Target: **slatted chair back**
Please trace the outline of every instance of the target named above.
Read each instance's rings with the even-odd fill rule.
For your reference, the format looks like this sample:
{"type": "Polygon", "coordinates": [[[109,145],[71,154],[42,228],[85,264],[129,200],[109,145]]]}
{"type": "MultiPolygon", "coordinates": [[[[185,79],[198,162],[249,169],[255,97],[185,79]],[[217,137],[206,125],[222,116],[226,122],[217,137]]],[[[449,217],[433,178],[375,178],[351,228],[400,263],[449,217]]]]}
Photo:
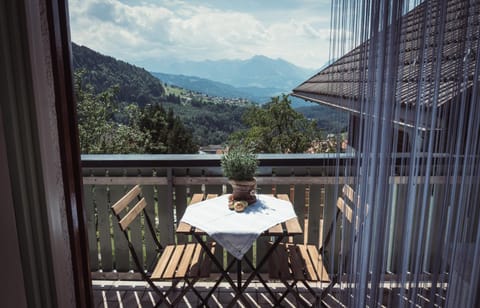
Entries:
{"type": "Polygon", "coordinates": [[[139,271],[144,275],[144,268],[140,258],[141,252],[137,253],[135,246],[132,242],[128,231],[130,226],[137,218],[139,220],[142,212],[146,223],[148,231],[156,244],[158,252],[162,252],[163,248],[158,239],[151,220],[146,211],[147,204],[145,199],[142,195],[141,186],[136,185],[111,207],[111,209],[118,221],[118,224],[124,235],[128,243],[128,246],[132,256],[132,258],[139,271]]]}
{"type": "MultiPolygon", "coordinates": [[[[344,227],[348,228],[353,226],[354,216],[354,207],[360,203],[353,201],[358,197],[350,186],[344,185],[342,189],[342,193],[337,200],[336,205],[338,209],[336,215],[331,224],[320,249],[314,245],[306,245],[290,243],[282,243],[274,251],[269,273],[269,277],[273,279],[280,279],[285,285],[287,289],[279,300],[281,301],[290,291],[295,295],[293,288],[298,282],[302,282],[315,298],[314,306],[324,299],[336,283],[339,278],[335,275],[329,275],[323,262],[322,253],[324,247],[328,246],[331,239],[333,231],[339,224],[339,220],[343,215],[345,223],[344,227]],[[321,296],[317,296],[315,292],[310,287],[308,282],[330,282],[329,286],[325,289],[321,296]],[[288,283],[289,279],[294,283],[288,283]]],[[[297,298],[303,305],[310,305],[301,298],[297,298]]],[[[288,196],[283,196],[282,198],[288,198],[288,196]]],[[[354,220],[358,223],[358,218],[354,220]]]]}
{"type": "Polygon", "coordinates": [[[353,223],[355,222],[355,228],[358,232],[358,222],[359,224],[358,215],[354,218],[354,207],[359,208],[360,203],[360,199],[351,186],[347,185],[343,185],[342,190],[342,194],[337,198],[336,205],[337,209],[335,218],[333,219],[325,236],[324,240],[320,249],[321,254],[325,248],[329,246],[333,232],[333,231],[337,226],[341,225],[345,234],[350,234],[350,228],[353,227],[353,223]],[[358,200],[355,203],[355,197],[358,200]],[[344,217],[344,220],[341,219],[344,217]]]}
{"type": "Polygon", "coordinates": [[[337,215],[341,212],[345,217],[344,232],[350,235],[348,228],[354,227],[353,237],[353,241],[356,241],[360,227],[364,222],[365,217],[368,213],[369,208],[367,203],[363,209],[362,208],[361,199],[359,194],[355,193],[355,191],[348,185],[343,185],[343,198],[340,196],[336,206],[341,210],[337,213],[337,215]],[[357,210],[354,211],[355,206],[357,210]],[[361,211],[365,211],[362,213],[361,211]]]}
{"type": "MultiPolygon", "coordinates": [[[[204,278],[210,275],[210,260],[200,244],[196,243],[192,243],[162,246],[157,238],[156,233],[151,220],[146,211],[147,204],[141,193],[140,185],[136,185],[111,207],[111,209],[118,221],[119,226],[126,238],[132,258],[144,280],[148,283],[160,298],[156,306],[160,305],[170,307],[175,307],[187,292],[188,290],[192,290],[197,297],[201,300],[201,305],[206,305],[205,299],[193,286],[200,278],[204,278]],[[133,221],[140,219],[142,211],[147,227],[144,233],[150,233],[158,249],[158,254],[154,265],[151,270],[145,271],[140,258],[142,252],[136,250],[129,234],[129,228],[133,221]],[[154,281],[163,281],[165,280],[171,280],[172,284],[164,293],[155,285],[154,281]],[[184,281],[185,283],[181,290],[173,300],[169,300],[168,296],[175,288],[180,281],[184,281]]],[[[212,255],[215,251],[215,243],[209,243],[205,245],[212,255]]]]}

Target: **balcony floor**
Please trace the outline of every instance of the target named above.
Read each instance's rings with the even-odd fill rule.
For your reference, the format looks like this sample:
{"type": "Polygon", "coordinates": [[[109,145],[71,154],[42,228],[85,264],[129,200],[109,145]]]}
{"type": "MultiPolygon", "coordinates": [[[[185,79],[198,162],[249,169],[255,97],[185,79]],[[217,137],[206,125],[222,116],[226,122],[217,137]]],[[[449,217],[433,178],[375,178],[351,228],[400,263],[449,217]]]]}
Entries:
{"type": "MultiPolygon", "coordinates": [[[[95,280],[92,283],[94,298],[94,308],[107,307],[153,307],[158,298],[157,296],[146,283],[138,281],[117,281],[95,280]]],[[[246,297],[252,307],[272,307],[273,303],[270,297],[263,287],[260,283],[254,282],[247,288],[246,297]]],[[[222,283],[209,301],[210,307],[226,307],[234,295],[227,283],[222,283]]],[[[190,290],[181,301],[179,307],[197,307],[198,301],[197,297],[190,290]]],[[[195,287],[205,296],[214,283],[206,282],[198,282],[195,287]]],[[[282,304],[285,307],[301,307],[293,295],[289,294],[282,304]]],[[[300,295],[310,303],[312,299],[311,294],[303,287],[299,287],[300,295]]],[[[285,289],[281,283],[269,285],[276,294],[281,294],[285,289]]],[[[160,287],[167,286],[169,283],[158,283],[160,287]]],[[[241,303],[233,307],[246,307],[241,303]]],[[[314,286],[315,290],[319,290],[314,286]]]]}
{"type": "MultiPolygon", "coordinates": [[[[134,280],[92,280],[94,299],[94,307],[153,307],[158,297],[145,282],[134,280]]],[[[404,305],[409,306],[414,303],[412,296],[416,294],[415,302],[418,307],[430,306],[441,307],[446,307],[447,284],[438,284],[433,303],[429,301],[432,284],[428,282],[421,282],[418,289],[412,286],[404,290],[405,294],[401,296],[401,290],[397,282],[382,282],[383,303],[378,303],[375,307],[397,307],[402,301],[404,305]]],[[[258,282],[252,282],[247,290],[246,297],[251,307],[273,307],[273,302],[263,286],[258,282]]],[[[336,285],[322,300],[323,307],[348,307],[348,289],[336,285]]],[[[227,307],[234,295],[231,289],[227,283],[222,282],[217,290],[209,301],[209,307],[227,307]]],[[[179,307],[197,307],[199,302],[196,296],[190,290],[180,302],[179,307]]],[[[282,307],[303,307],[290,293],[282,303],[282,307]]],[[[210,282],[199,282],[194,286],[205,296],[214,284],[210,282]]],[[[275,295],[283,293],[285,287],[280,283],[268,283],[275,295]]],[[[312,302],[313,298],[302,285],[298,289],[301,296],[308,302],[312,302]]],[[[320,295],[327,287],[328,283],[309,284],[320,295]]],[[[163,291],[167,288],[168,282],[156,283],[163,291]]],[[[235,307],[245,307],[240,301],[235,307]]]]}

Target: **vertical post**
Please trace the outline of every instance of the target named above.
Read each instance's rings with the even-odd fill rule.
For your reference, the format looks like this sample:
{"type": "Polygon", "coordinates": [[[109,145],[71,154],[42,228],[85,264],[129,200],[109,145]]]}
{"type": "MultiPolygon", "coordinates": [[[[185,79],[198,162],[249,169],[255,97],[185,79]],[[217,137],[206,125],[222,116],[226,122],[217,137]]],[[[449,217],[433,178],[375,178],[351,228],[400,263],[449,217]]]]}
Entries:
{"type": "Polygon", "coordinates": [[[173,215],[174,211],[173,212],[174,206],[173,207],[174,202],[173,183],[173,172],[172,168],[168,167],[166,171],[167,171],[167,203],[166,205],[168,210],[169,218],[167,221],[168,227],[169,232],[167,236],[168,243],[174,243],[174,232],[175,232],[173,223],[174,219],[173,215]]]}

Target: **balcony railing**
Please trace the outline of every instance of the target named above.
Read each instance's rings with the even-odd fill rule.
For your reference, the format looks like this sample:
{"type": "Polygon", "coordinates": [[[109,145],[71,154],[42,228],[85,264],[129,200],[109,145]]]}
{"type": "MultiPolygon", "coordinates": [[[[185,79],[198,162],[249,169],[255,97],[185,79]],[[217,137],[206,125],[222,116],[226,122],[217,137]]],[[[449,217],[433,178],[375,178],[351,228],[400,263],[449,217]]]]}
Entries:
{"type": "MultiPolygon", "coordinates": [[[[128,272],[134,269],[125,240],[112,219],[110,206],[135,184],[141,184],[144,196],[150,206],[148,210],[151,217],[155,217],[155,225],[162,244],[181,242],[189,240],[175,234],[176,225],[184,212],[190,197],[195,193],[215,194],[228,193],[230,189],[227,179],[222,176],[219,155],[83,155],[82,160],[84,191],[84,198],[87,214],[90,255],[90,263],[92,271],[105,273],[128,272]]],[[[355,179],[351,174],[345,175],[345,169],[353,164],[354,154],[306,154],[267,154],[259,155],[260,164],[257,180],[259,193],[268,194],[289,194],[305,235],[292,239],[297,242],[304,242],[321,246],[328,232],[334,233],[333,240],[322,250],[329,273],[339,273],[338,254],[341,249],[341,242],[347,239],[341,235],[342,225],[334,222],[337,214],[336,200],[342,193],[342,185],[353,184],[355,179]]],[[[387,236],[388,261],[387,270],[393,273],[399,261],[396,257],[400,248],[398,244],[402,237],[402,223],[400,219],[387,236]]],[[[131,235],[134,242],[141,243],[144,252],[143,261],[149,265],[155,256],[154,243],[143,237],[144,226],[142,221],[132,227],[131,235]]],[[[407,184],[402,176],[393,176],[390,181],[393,203],[402,204],[402,191],[407,184]]],[[[260,238],[248,254],[255,261],[257,256],[263,256],[267,239],[260,238]]],[[[426,244],[424,269],[427,274],[432,253],[426,244]]],[[[430,236],[426,241],[434,241],[436,237],[435,224],[429,221],[430,236]]],[[[402,206],[392,206],[396,211],[391,213],[393,221],[402,216],[402,206]]],[[[443,185],[443,179],[432,179],[430,186],[443,185]]],[[[220,248],[216,251],[228,263],[228,256],[220,248]]],[[[432,212],[429,219],[435,219],[436,214],[432,212]]],[[[431,196],[432,200],[438,197],[434,192],[431,196]]],[[[431,189],[441,193],[442,189],[431,189]]]]}
{"type": "MultiPolygon", "coordinates": [[[[91,271],[116,272],[127,272],[134,269],[125,241],[117,226],[113,223],[110,206],[124,194],[132,185],[141,184],[144,195],[150,207],[150,213],[155,219],[157,231],[163,244],[186,241],[186,239],[175,235],[175,227],[185,210],[188,201],[192,194],[201,192],[219,194],[231,191],[227,179],[222,176],[219,155],[83,155],[82,160],[84,191],[84,197],[87,213],[91,271]]],[[[326,207],[326,204],[334,204],[339,192],[338,186],[352,180],[339,173],[339,167],[346,164],[353,158],[350,154],[288,155],[259,155],[260,165],[257,177],[258,192],[266,194],[284,193],[290,195],[304,231],[304,237],[295,238],[294,241],[319,245],[323,240],[324,231],[333,221],[335,207],[326,207]]],[[[132,228],[132,238],[143,245],[144,261],[147,265],[155,256],[154,245],[142,236],[143,225],[140,223],[132,228]]],[[[260,238],[249,254],[254,260],[264,253],[265,244],[260,238]]],[[[220,256],[224,252],[219,248],[217,252],[220,256]]],[[[326,246],[325,252],[331,248],[326,246]]]]}

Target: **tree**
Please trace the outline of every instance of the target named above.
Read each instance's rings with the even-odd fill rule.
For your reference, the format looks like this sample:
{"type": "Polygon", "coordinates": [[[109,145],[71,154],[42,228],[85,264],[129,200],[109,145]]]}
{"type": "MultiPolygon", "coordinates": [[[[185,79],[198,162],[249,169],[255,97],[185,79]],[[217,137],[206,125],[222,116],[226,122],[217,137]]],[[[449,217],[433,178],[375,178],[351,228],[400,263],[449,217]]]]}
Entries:
{"type": "Polygon", "coordinates": [[[188,153],[192,154],[198,152],[198,147],[193,141],[193,137],[191,133],[187,131],[183,124],[178,117],[175,117],[172,128],[168,131],[167,148],[167,153],[183,153],[188,154],[188,153]]]}
{"type": "Polygon", "coordinates": [[[291,102],[285,94],[280,97],[273,97],[270,102],[261,107],[254,106],[247,110],[243,116],[242,119],[247,129],[237,131],[230,135],[229,140],[229,144],[242,144],[254,149],[256,152],[275,153],[300,153],[304,152],[312,146],[312,143],[318,140],[320,136],[320,132],[317,128],[316,121],[307,119],[301,114],[295,111],[291,106],[291,102]]]}
{"type": "Polygon", "coordinates": [[[144,109],[141,117],[140,126],[142,131],[144,131],[146,136],[145,141],[145,152],[153,154],[166,153],[167,151],[167,145],[165,144],[167,127],[166,113],[163,107],[158,104],[153,105],[147,105],[144,109]]]}
{"type": "Polygon", "coordinates": [[[179,118],[175,116],[171,108],[168,112],[159,104],[147,105],[142,109],[138,104],[118,103],[115,98],[119,87],[112,87],[98,94],[94,94],[94,89],[89,83],[83,84],[82,79],[83,72],[78,70],[75,74],[75,91],[77,102],[77,110],[81,152],[87,154],[95,154],[106,153],[113,154],[144,153],[194,153],[198,152],[198,147],[193,141],[192,135],[185,127],[179,118]]]}
{"type": "Polygon", "coordinates": [[[114,99],[117,89],[118,88],[112,87],[98,94],[94,94],[93,87],[89,84],[83,85],[82,80],[83,71],[77,71],[74,76],[75,80],[75,92],[77,104],[77,110],[78,124],[81,153],[89,154],[110,153],[142,153],[144,135],[140,130],[138,126],[139,112],[138,106],[134,105],[129,105],[120,110],[114,99]],[[123,123],[115,122],[115,114],[124,114],[123,123]]]}
{"type": "Polygon", "coordinates": [[[167,113],[162,106],[158,104],[148,105],[144,108],[140,123],[141,130],[145,133],[145,152],[154,154],[163,153],[198,153],[198,146],[194,143],[192,134],[187,130],[179,118],[175,116],[171,108],[167,113]]]}

